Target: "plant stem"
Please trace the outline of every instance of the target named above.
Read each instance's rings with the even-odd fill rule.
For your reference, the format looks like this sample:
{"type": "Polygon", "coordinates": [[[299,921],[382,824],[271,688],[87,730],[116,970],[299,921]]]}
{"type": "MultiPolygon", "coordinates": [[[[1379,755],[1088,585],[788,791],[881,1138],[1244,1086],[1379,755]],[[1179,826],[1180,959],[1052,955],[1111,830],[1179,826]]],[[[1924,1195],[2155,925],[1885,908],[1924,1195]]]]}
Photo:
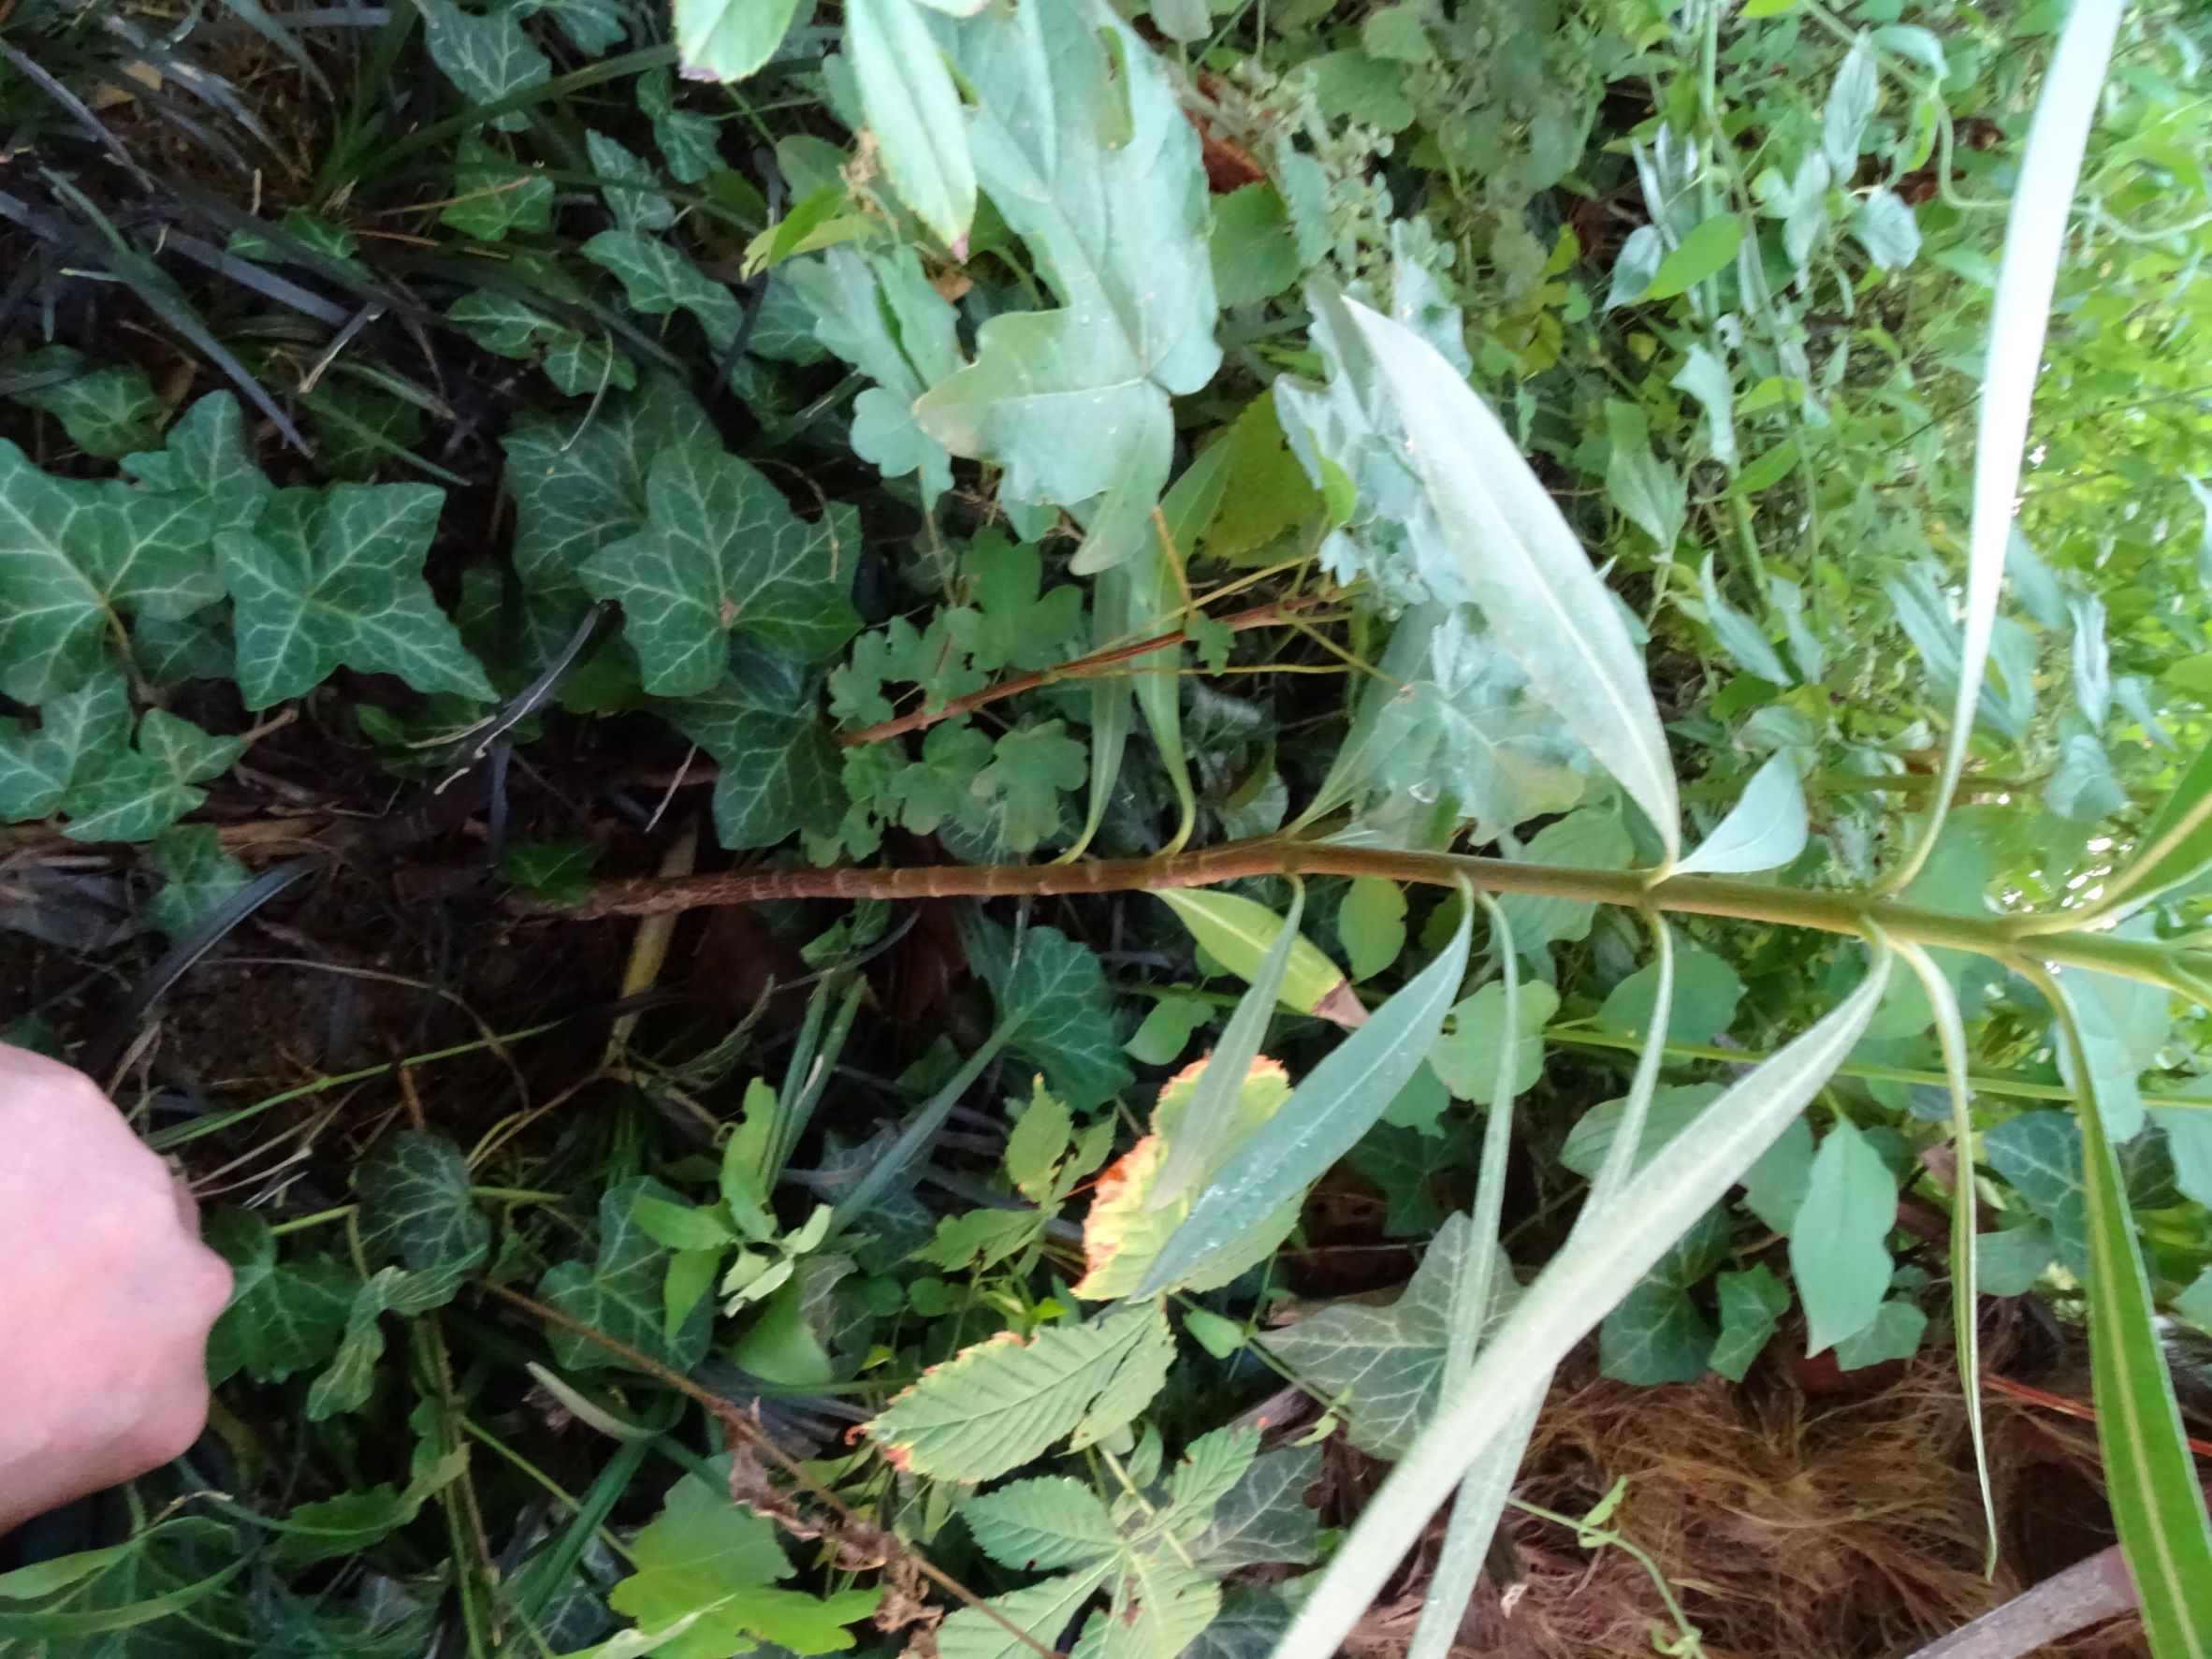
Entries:
{"type": "Polygon", "coordinates": [[[2038,934],[2030,945],[2023,936],[2028,918],[1952,915],[1863,894],[1817,893],[1699,877],[1676,877],[1652,883],[1645,873],[1559,866],[1447,853],[1398,851],[1265,837],[1155,858],[1085,860],[1070,864],[752,869],[676,879],[625,878],[597,882],[580,904],[567,908],[528,899],[517,901],[527,912],[581,920],[795,898],[877,899],[1063,895],[1199,887],[1259,876],[1372,877],[1402,883],[1452,887],[1463,881],[1483,892],[1512,893],[1766,923],[1855,937],[1873,924],[1898,938],[2013,962],[2031,959],[2078,966],[2153,983],[2168,983],[2157,948],[2084,932],[2038,934]]]}

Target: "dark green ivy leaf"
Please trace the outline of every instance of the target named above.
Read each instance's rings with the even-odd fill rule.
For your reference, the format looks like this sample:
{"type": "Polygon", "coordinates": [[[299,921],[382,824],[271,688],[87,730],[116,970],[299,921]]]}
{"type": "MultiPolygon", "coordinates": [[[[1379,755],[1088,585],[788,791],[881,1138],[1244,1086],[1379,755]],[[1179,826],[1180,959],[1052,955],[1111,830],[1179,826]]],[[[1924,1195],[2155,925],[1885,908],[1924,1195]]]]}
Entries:
{"type": "MultiPolygon", "coordinates": [[[[505,7],[479,16],[462,9],[451,0],[414,0],[422,19],[426,42],[433,61],[471,106],[488,104],[507,95],[549,80],[551,65],[522,27],[517,7],[505,7]]],[[[529,117],[518,109],[497,116],[490,124],[504,130],[521,130],[529,117]]]]}
{"type": "Polygon", "coordinates": [[[109,459],[119,458],[152,443],[159,429],[164,405],[142,370],[132,364],[88,368],[80,355],[65,346],[47,346],[11,361],[10,370],[24,376],[76,371],[65,378],[13,393],[15,400],[50,415],[61,424],[71,443],[87,455],[109,459]]]}
{"type": "Polygon", "coordinates": [[[1605,1318],[1600,1329],[1600,1371],[1606,1377],[1641,1386],[1694,1380],[1705,1372],[1715,1343],[1714,1328],[1688,1292],[1726,1256],[1731,1233],[1726,1207],[1718,1205],[1704,1215],[1605,1318]]]}
{"type": "MultiPolygon", "coordinates": [[[[711,1300],[699,1302],[672,1338],[665,1332],[662,1293],[669,1254],[645,1235],[634,1221],[634,1203],[640,1192],[680,1206],[681,1197],[650,1177],[618,1184],[603,1194],[599,1209],[598,1247],[594,1259],[564,1262],[546,1272],[539,1286],[542,1299],[576,1320],[674,1369],[686,1372],[704,1355],[711,1331],[711,1300]]],[[[605,1348],[572,1332],[551,1328],[546,1336],[558,1364],[573,1371],[619,1364],[605,1348]]]]}
{"type": "Polygon", "coordinates": [[[360,1201],[358,1224],[364,1252],[372,1259],[396,1259],[413,1272],[435,1273],[464,1273],[481,1264],[490,1252],[490,1222],[473,1205],[469,1168],[458,1149],[444,1138],[413,1129],[388,1135],[353,1173],[353,1187],[360,1201]]]}
{"type": "Polygon", "coordinates": [[[219,831],[209,823],[175,826],[157,837],[148,848],[149,862],[163,880],[162,887],[147,900],[143,913],[147,923],[174,941],[189,933],[249,880],[244,867],[224,849],[219,831]]]}
{"type": "Polygon", "coordinates": [[[1011,1052],[1041,1069],[1052,1090],[1071,1105],[1087,1110],[1104,1103],[1133,1081],[1121,1046],[1127,1033],[1095,953],[1050,926],[1029,926],[1013,935],[971,913],[966,932],[970,958],[994,990],[999,1020],[1012,1029],[1007,1043],[1011,1052]]]}
{"type": "Polygon", "coordinates": [[[727,651],[727,666],[720,682],[699,696],[662,706],[662,712],[685,735],[717,760],[718,775],[713,808],[719,839],[734,850],[771,845],[796,832],[827,835],[837,828],[840,794],[837,755],[818,711],[814,692],[802,670],[782,659],[741,646],[727,651]]]}
{"type": "Polygon", "coordinates": [[[466,650],[453,623],[437,606],[422,575],[423,563],[444,501],[442,490],[415,483],[370,486],[341,483],[320,491],[287,488],[275,498],[254,532],[226,531],[216,539],[223,570],[233,599],[240,689],[249,707],[258,710],[313,689],[342,664],[363,672],[394,674],[419,691],[449,691],[485,703],[495,695],[479,664],[466,650]]]}
{"type": "Polygon", "coordinates": [[[324,1362],[335,1349],[357,1280],[328,1256],[312,1255],[279,1261],[276,1242],[266,1221],[247,1211],[225,1210],[209,1220],[203,1237],[233,1268],[232,1298],[209,1340],[208,1365],[211,1382],[219,1384],[240,1373],[260,1383],[277,1382],[324,1362]]]}

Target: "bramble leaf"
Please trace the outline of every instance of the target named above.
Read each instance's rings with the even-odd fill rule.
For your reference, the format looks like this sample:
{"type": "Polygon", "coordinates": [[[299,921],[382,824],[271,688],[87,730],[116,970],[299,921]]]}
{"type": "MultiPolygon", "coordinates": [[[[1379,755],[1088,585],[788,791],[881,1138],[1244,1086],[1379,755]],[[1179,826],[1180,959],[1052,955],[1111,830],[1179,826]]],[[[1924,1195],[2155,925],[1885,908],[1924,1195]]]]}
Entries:
{"type": "Polygon", "coordinates": [[[1088,1486],[1067,1477],[1049,1477],[1012,1482],[969,1503],[960,1513],[980,1549],[1002,1565],[1026,1570],[1051,1570],[1077,1566],[1113,1553],[1122,1542],[1108,1512],[1088,1486]]]}
{"type": "Polygon", "coordinates": [[[1157,1392],[1173,1354],[1173,1337],[1158,1302],[1110,1311],[1084,1324],[1044,1327],[1026,1342],[1009,1332],[966,1349],[898,1394],[868,1426],[868,1433],[901,1469],[946,1479],[982,1481],[1033,1461],[1063,1438],[1079,1450],[1128,1421],[1157,1392]]]}

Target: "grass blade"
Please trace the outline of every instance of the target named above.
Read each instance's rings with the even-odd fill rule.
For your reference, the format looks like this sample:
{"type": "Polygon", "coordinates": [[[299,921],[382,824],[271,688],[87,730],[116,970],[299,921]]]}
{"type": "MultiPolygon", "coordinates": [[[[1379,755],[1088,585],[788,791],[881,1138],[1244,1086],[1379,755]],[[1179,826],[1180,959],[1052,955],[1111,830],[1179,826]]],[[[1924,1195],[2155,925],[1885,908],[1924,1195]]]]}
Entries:
{"type": "Polygon", "coordinates": [[[2152,1297],[2115,1151],[2105,1128],[2100,1079],[2088,1062],[2071,1001],[2059,980],[2035,967],[2029,975],[2048,997],[2086,1088],[2076,1109],[2082,1134],[2089,1253],[2088,1289],[2094,1402],[2111,1508],[2139,1598],[2153,1659],[2202,1659],[2212,1651],[2212,1532],[2156,1327],[2152,1297]]]}
{"type": "Polygon", "coordinates": [[[1299,930],[1305,901],[1304,883],[1293,878],[1293,899],[1283,925],[1227,1024],[1186,1109],[1182,1134],[1174,1139],[1147,1207],[1157,1211],[1181,1199],[1198,1172],[1211,1165],[1225,1128],[1234,1123],[1239,1098],[1259,1051],[1295,945],[1302,939],[1299,930]]]}
{"type": "Polygon", "coordinates": [[[1899,944],[1899,954],[1920,979],[1934,1015],[1951,1103],[1955,1168],[1951,1240],[1955,1342],[1959,1375],[1986,1530],[1985,1577],[1993,1577],[2000,1549],[1986,1453],[1979,1382],[1978,1310],[1975,1200],[1971,1103],[1965,1035],[1956,996],[1935,962],[1920,945],[1908,941],[1899,944]]]}
{"type": "Polygon", "coordinates": [[[1506,1403],[1524,1399],[1529,1378],[1548,1374],[1726,1190],[1824,1084],[1863,1032],[1887,983],[1891,960],[1886,939],[1877,936],[1868,977],[1841,1004],[1755,1071],[1740,1080],[1647,1164],[1603,1215],[1604,1224],[1577,1231],[1521,1299],[1459,1389],[1446,1403],[1374,1498],[1274,1652],[1274,1659],[1330,1659],[1455,1484],[1497,1444],[1514,1414],[1506,1403]]]}
{"type": "Polygon", "coordinates": [[[1474,906],[1467,901],[1449,942],[1429,965],[1316,1067],[1279,1112],[1251,1137],[1217,1183],[1207,1187],[1160,1253],[1137,1294],[1143,1297],[1188,1276],[1193,1267],[1230,1247],[1339,1160],[1376,1120],[1428,1055],[1465,971],[1474,906]]]}
{"type": "Polygon", "coordinates": [[[1928,859],[1962,772],[1986,673],[2014,517],[2032,397],[2043,357],[2057,272],[2090,126],[2125,0],[2078,0],[2069,14],[2037,101],[2008,220],[1991,320],[1977,427],[1961,664],[1943,770],[1916,843],[1884,882],[1884,892],[1895,892],[1912,880],[1928,859]]]}

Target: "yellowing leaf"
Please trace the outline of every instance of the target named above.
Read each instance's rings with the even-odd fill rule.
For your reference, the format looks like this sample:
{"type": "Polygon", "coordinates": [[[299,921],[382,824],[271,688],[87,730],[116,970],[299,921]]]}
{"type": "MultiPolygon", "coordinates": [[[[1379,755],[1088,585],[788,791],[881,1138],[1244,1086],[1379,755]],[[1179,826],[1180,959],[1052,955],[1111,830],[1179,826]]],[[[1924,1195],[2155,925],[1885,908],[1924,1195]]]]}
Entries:
{"type": "MultiPolygon", "coordinates": [[[[1288,1077],[1281,1064],[1262,1056],[1253,1063],[1235,1099],[1232,1117],[1210,1168],[1202,1168],[1176,1198],[1155,1208],[1151,1202],[1206,1064],[1202,1059],[1178,1073],[1164,1088],[1152,1116],[1151,1132],[1099,1177],[1096,1199],[1084,1224],[1085,1276],[1073,1287],[1074,1295],[1089,1300],[1108,1300],[1133,1294],[1166,1242],[1189,1213],[1195,1200],[1230,1153],[1279,1110],[1289,1096],[1288,1077]]],[[[1182,1284],[1190,1290],[1223,1286],[1272,1253],[1296,1221],[1302,1201],[1294,1197],[1231,1250],[1208,1261],[1182,1284]]]]}
{"type": "MultiPolygon", "coordinates": [[[[1250,982],[1285,926],[1282,919],[1258,902],[1216,890],[1165,890],[1157,895],[1172,909],[1202,948],[1223,967],[1250,982]]],[[[1294,943],[1279,993],[1280,1003],[1297,1012],[1317,1015],[1349,1028],[1364,1023],[1366,1011],[1350,990],[1346,975],[1326,953],[1302,936],[1294,943]]]]}

